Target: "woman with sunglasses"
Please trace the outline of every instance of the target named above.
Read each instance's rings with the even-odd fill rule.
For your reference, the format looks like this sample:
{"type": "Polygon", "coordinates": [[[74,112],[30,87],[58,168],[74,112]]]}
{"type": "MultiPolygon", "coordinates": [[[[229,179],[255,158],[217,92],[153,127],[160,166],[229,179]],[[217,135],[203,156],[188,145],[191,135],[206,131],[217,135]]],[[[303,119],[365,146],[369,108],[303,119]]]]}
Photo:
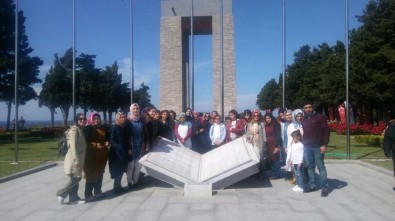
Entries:
{"type": "Polygon", "coordinates": [[[86,148],[86,144],[85,137],[83,131],[86,121],[85,115],[81,113],[77,113],[74,119],[74,125],[72,125],[66,134],[68,149],[64,161],[64,171],[66,175],[70,178],[68,182],[61,190],[57,191],[57,200],[62,206],[67,195],[69,198],[69,204],[80,204],[85,203],[78,195],[79,182],[82,176],[82,171],[85,159],[86,148]]]}
{"type": "Polygon", "coordinates": [[[251,143],[256,149],[257,153],[259,154],[260,160],[260,167],[259,167],[261,178],[263,178],[264,172],[265,171],[270,169],[270,163],[268,155],[267,146],[266,142],[267,142],[265,127],[262,121],[262,117],[261,113],[259,109],[256,109],[251,112],[252,117],[251,119],[246,126],[246,132],[245,136],[247,140],[247,142],[251,143]]]}

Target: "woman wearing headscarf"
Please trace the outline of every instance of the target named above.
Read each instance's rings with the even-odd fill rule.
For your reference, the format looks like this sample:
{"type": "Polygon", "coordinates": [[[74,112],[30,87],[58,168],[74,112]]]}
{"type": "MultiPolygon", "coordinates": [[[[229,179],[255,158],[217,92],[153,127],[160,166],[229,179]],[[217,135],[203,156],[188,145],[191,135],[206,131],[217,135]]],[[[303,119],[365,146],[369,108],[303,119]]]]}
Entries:
{"type": "Polygon", "coordinates": [[[277,121],[270,113],[266,113],[264,116],[265,130],[267,141],[268,154],[270,159],[272,172],[271,176],[268,178],[272,180],[281,178],[280,177],[280,171],[281,167],[280,156],[282,143],[281,134],[281,127],[279,123],[277,121]]]}
{"type": "Polygon", "coordinates": [[[113,194],[119,194],[125,191],[124,190],[121,185],[122,175],[126,172],[128,160],[128,152],[130,148],[130,140],[127,134],[125,127],[126,116],[124,112],[119,112],[114,116],[116,117],[115,122],[111,127],[110,138],[110,143],[111,145],[109,155],[109,169],[111,177],[114,181],[113,188],[113,194]]]}
{"type": "Polygon", "coordinates": [[[203,138],[204,140],[203,134],[205,129],[201,118],[200,113],[195,111],[194,113],[193,111],[193,120],[191,121],[192,125],[192,134],[191,139],[192,145],[192,149],[197,152],[201,154],[202,154],[205,152],[205,148],[203,147],[204,143],[203,138]]]}
{"type": "MultiPolygon", "coordinates": [[[[292,110],[289,109],[284,112],[284,117],[282,122],[281,123],[281,131],[282,143],[283,145],[280,157],[280,160],[283,166],[284,165],[286,164],[287,154],[286,154],[289,141],[292,141],[292,136],[291,138],[289,133],[288,135],[288,127],[291,125],[292,121],[292,110]]],[[[291,172],[287,171],[285,175],[284,181],[285,180],[289,180],[293,182],[293,176],[291,172]]]]}
{"type": "Polygon", "coordinates": [[[109,153],[110,142],[109,141],[110,138],[108,128],[101,124],[101,119],[99,113],[92,113],[89,118],[88,122],[91,122],[91,124],[86,125],[84,129],[87,145],[87,149],[84,168],[86,182],[85,191],[85,197],[87,201],[95,199],[101,199],[104,195],[102,189],[103,176],[107,162],[109,153]]]}
{"type": "Polygon", "coordinates": [[[140,108],[137,103],[133,103],[130,107],[130,111],[129,124],[128,123],[131,139],[131,150],[129,150],[130,162],[128,163],[127,174],[128,187],[131,188],[138,184],[141,165],[138,161],[148,150],[144,145],[144,141],[146,134],[145,124],[144,120],[140,115],[140,108]]]}
{"type": "Polygon", "coordinates": [[[192,134],[192,125],[188,122],[186,120],[186,116],[184,112],[182,112],[179,117],[179,121],[178,124],[175,125],[175,129],[174,132],[178,142],[181,146],[186,147],[190,149],[192,148],[192,143],[190,138],[192,134]]]}
{"type": "Polygon", "coordinates": [[[85,137],[83,132],[83,128],[86,122],[86,118],[84,114],[78,113],[74,119],[74,125],[72,125],[66,134],[68,149],[64,161],[64,171],[66,175],[70,178],[67,184],[61,189],[56,193],[59,204],[64,204],[64,201],[67,196],[69,197],[69,204],[80,204],[86,202],[81,200],[78,195],[79,182],[82,176],[82,171],[85,159],[86,149],[86,142],[85,137]]]}

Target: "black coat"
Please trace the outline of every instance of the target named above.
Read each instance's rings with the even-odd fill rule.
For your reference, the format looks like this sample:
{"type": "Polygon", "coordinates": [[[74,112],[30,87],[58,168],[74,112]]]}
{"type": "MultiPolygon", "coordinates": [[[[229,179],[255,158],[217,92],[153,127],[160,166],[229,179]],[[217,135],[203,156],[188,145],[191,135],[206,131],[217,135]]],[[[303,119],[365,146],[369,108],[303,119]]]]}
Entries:
{"type": "Polygon", "coordinates": [[[130,149],[129,138],[127,135],[127,131],[126,131],[125,127],[121,127],[120,125],[115,124],[111,126],[110,140],[111,146],[109,154],[109,169],[111,176],[111,178],[119,178],[119,176],[122,176],[124,172],[126,172],[128,160],[128,150],[130,149]]]}
{"type": "Polygon", "coordinates": [[[391,156],[395,150],[395,120],[391,120],[388,124],[388,126],[386,130],[385,129],[384,140],[384,152],[387,157],[391,157],[391,156]]]}

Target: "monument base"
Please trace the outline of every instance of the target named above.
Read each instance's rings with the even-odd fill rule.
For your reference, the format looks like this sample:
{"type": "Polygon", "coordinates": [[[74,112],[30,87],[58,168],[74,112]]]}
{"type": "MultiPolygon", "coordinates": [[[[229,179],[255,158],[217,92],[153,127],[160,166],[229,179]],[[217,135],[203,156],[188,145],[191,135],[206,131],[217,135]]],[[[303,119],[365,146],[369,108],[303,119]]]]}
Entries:
{"type": "Polygon", "coordinates": [[[209,183],[186,183],[184,187],[184,196],[187,197],[211,197],[212,195],[212,185],[209,183]]]}

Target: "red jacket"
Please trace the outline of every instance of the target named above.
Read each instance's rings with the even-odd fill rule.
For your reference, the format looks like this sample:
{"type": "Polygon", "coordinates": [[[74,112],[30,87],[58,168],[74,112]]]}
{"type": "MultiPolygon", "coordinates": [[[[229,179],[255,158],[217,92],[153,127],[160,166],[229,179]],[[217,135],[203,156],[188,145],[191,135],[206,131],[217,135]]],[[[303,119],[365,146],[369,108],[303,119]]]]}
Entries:
{"type": "MultiPolygon", "coordinates": [[[[236,138],[238,138],[242,136],[244,132],[244,127],[245,125],[244,120],[237,119],[236,123],[236,127],[231,131],[236,134],[236,138]]],[[[228,120],[226,124],[226,133],[225,142],[229,142],[232,141],[230,137],[230,130],[232,122],[231,120],[228,120]]]]}

